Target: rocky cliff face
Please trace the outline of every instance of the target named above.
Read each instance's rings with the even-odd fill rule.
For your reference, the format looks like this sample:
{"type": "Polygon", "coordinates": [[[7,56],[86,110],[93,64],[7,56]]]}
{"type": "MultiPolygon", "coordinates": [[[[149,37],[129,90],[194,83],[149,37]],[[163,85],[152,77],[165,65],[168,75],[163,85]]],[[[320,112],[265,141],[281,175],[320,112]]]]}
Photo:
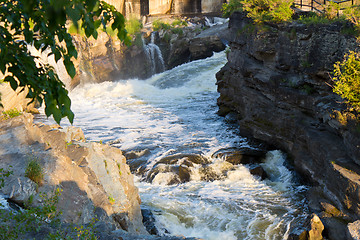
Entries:
{"type": "Polygon", "coordinates": [[[41,124],[34,124],[32,114],[26,114],[0,123],[0,168],[7,169],[12,166],[13,175],[6,179],[5,185],[0,191],[13,201],[22,204],[33,198],[33,205],[41,204],[39,193],[53,194],[56,188],[62,189],[57,206],[58,210],[63,212],[62,221],[72,223],[80,223],[85,224],[91,222],[93,218],[97,218],[104,222],[114,224],[119,228],[134,233],[145,233],[140,208],[140,200],[137,189],[134,185],[133,177],[124,157],[119,149],[98,143],[86,142],[81,129],[72,127],[63,130],[58,126],[49,126],[41,124]],[[44,179],[39,186],[24,175],[28,164],[32,160],[38,161],[44,171],[44,179]]]}
{"type": "Polygon", "coordinates": [[[325,226],[325,235],[330,239],[346,239],[346,223],[353,222],[360,218],[360,138],[359,125],[354,121],[343,122],[334,116],[334,110],[341,112],[344,108],[340,98],[332,93],[329,73],[331,73],[335,62],[341,60],[347,51],[359,48],[354,38],[341,34],[346,25],[340,24],[309,26],[295,22],[288,25],[272,26],[268,25],[256,26],[242,13],[236,13],[230,18],[231,41],[227,64],[217,75],[217,83],[220,94],[218,101],[220,115],[226,115],[231,112],[238,122],[242,133],[267,142],[287,152],[295,168],[313,187],[309,192],[309,204],[312,211],[318,213],[325,226]]]}
{"type": "Polygon", "coordinates": [[[150,29],[143,29],[143,33],[134,37],[132,46],[126,46],[116,39],[103,32],[99,34],[97,40],[91,38],[87,39],[77,35],[73,36],[79,55],[75,63],[77,70],[77,74],[70,84],[70,89],[83,82],[100,82],[134,78],[145,79],[150,77],[155,74],[193,60],[201,59],[212,56],[213,52],[218,52],[224,50],[225,46],[223,40],[226,35],[226,27],[215,27],[220,31],[203,31],[204,23],[205,20],[199,18],[192,26],[173,29],[163,29],[152,33],[150,29]],[[211,34],[206,34],[206,32],[211,32],[211,34]],[[198,37],[201,32],[202,35],[198,37]]]}

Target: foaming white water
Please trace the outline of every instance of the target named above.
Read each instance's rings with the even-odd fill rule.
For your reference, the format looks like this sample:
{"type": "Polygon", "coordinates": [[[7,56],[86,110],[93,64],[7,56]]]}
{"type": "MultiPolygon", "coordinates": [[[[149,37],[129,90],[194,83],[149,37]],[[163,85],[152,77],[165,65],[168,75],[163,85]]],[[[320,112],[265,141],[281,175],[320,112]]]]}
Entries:
{"type": "MultiPolygon", "coordinates": [[[[223,179],[211,182],[198,181],[199,177],[193,176],[199,174],[195,170],[192,174],[192,182],[174,186],[167,186],[142,182],[138,177],[137,182],[143,202],[151,208],[155,209],[155,216],[159,226],[169,230],[171,234],[197,237],[207,239],[283,239],[287,229],[286,223],[297,217],[301,212],[291,198],[292,189],[289,185],[286,193],[283,185],[273,185],[270,180],[262,181],[251,175],[248,168],[241,164],[232,168],[223,179]]],[[[277,167],[282,167],[285,159],[279,151],[273,151],[268,154],[264,165],[271,164],[276,157],[277,167]]],[[[291,174],[289,170],[282,169],[281,171],[267,172],[281,179],[287,179],[291,174]]],[[[213,166],[222,169],[228,169],[228,163],[219,161],[213,166]]]]}
{"type": "Polygon", "coordinates": [[[294,188],[291,172],[283,166],[284,157],[278,150],[268,153],[266,160],[262,165],[269,175],[269,179],[263,181],[251,175],[247,166],[230,164],[223,159],[211,158],[212,154],[222,148],[240,147],[248,145],[246,139],[239,137],[237,130],[217,115],[215,74],[226,62],[225,53],[219,53],[210,58],[189,63],[156,75],[146,81],[133,79],[125,81],[90,84],[73,90],[70,94],[72,101],[72,108],[75,113],[75,125],[83,129],[88,139],[108,142],[128,152],[135,150],[145,154],[138,159],[144,161],[148,170],[164,157],[180,153],[202,154],[210,161],[205,170],[203,164],[194,164],[190,173],[190,182],[176,185],[167,185],[176,177],[174,172],[161,172],[155,176],[151,184],[137,179],[142,204],[155,211],[158,228],[165,229],[172,234],[209,239],[282,239],[290,222],[302,216],[302,210],[298,203],[298,188],[294,188]],[[213,181],[202,181],[205,171],[210,171],[218,177],[213,181]]]}

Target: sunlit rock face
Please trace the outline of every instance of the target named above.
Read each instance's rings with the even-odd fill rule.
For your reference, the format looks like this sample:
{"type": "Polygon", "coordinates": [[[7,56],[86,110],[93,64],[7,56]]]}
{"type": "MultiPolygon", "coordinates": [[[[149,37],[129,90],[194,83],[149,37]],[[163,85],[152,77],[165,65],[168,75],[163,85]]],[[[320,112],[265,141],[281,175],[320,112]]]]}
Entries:
{"type": "Polygon", "coordinates": [[[231,49],[228,55],[228,62],[224,68],[217,73],[217,83],[220,94],[218,104],[220,108],[219,113],[224,116],[230,113],[235,115],[241,129],[242,134],[247,134],[272,144],[288,152],[292,157],[295,169],[303,175],[306,180],[319,188],[315,191],[310,191],[309,197],[313,211],[320,213],[319,217],[324,220],[325,230],[334,239],[344,239],[345,227],[341,236],[336,238],[335,228],[330,226],[336,225],[333,216],[319,203],[324,199],[343,212],[344,222],[357,220],[360,216],[359,197],[360,184],[359,180],[360,166],[360,138],[354,122],[350,122],[345,126],[332,117],[334,110],[342,110],[346,107],[338,103],[342,101],[338,96],[332,93],[330,76],[335,62],[341,60],[348,49],[357,50],[358,46],[355,38],[341,33],[344,25],[337,23],[326,25],[309,26],[295,22],[287,25],[266,25],[259,27],[254,26],[252,22],[241,13],[235,13],[230,20],[230,29],[232,33],[231,49]]]}
{"type": "Polygon", "coordinates": [[[42,203],[39,193],[44,193],[51,196],[57,188],[62,189],[56,209],[63,212],[61,217],[64,222],[87,224],[95,218],[115,225],[119,228],[134,233],[145,233],[140,210],[140,200],[137,189],[134,185],[133,177],[122,153],[118,148],[114,148],[100,143],[86,142],[83,132],[79,128],[71,127],[62,130],[58,125],[50,126],[39,123],[34,125],[32,115],[28,114],[23,115],[0,123],[1,147],[0,152],[1,158],[0,167],[6,169],[11,165],[13,174],[6,179],[5,186],[0,190],[13,201],[23,205],[32,196],[34,206],[42,203]],[[41,183],[35,183],[25,176],[27,163],[35,159],[43,168],[44,177],[41,183]]]}

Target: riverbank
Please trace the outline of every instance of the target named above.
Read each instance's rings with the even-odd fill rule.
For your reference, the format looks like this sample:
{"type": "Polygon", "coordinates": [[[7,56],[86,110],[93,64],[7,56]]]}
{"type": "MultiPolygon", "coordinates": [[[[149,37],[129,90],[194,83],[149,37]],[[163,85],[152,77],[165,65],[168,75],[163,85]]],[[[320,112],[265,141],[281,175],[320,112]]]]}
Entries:
{"type": "Polygon", "coordinates": [[[356,121],[342,122],[337,113],[344,112],[346,106],[338,103],[342,101],[338,96],[332,93],[330,77],[335,62],[340,60],[349,49],[357,51],[358,45],[354,37],[342,33],[346,25],[339,23],[327,25],[306,25],[295,22],[287,25],[267,25],[257,26],[242,13],[237,12],[232,15],[229,25],[231,32],[230,50],[226,66],[217,73],[217,83],[220,96],[218,100],[219,114],[225,116],[230,113],[240,126],[240,134],[255,137],[287,152],[295,168],[312,187],[308,194],[309,205],[312,211],[318,214],[325,227],[323,235],[329,239],[346,239],[358,231],[352,228],[360,217],[359,199],[360,149],[360,140],[356,121]]]}

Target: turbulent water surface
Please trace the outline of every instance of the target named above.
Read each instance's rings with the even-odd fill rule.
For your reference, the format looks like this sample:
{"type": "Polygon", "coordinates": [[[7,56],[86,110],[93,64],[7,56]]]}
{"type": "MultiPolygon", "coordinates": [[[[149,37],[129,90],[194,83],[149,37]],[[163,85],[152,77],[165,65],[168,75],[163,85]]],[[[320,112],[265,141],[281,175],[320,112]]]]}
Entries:
{"type": "Polygon", "coordinates": [[[251,175],[247,165],[233,165],[220,158],[211,157],[214,152],[223,148],[248,146],[247,140],[238,135],[236,129],[216,114],[217,109],[216,102],[217,96],[215,74],[226,62],[225,53],[219,53],[210,58],[189,63],[154,76],[147,80],[123,80],[116,82],[106,82],[98,84],[86,84],[73,90],[70,94],[72,101],[72,108],[76,115],[74,125],[82,128],[88,140],[109,142],[136,157],[129,162],[137,174],[136,181],[139,188],[143,206],[152,210],[155,215],[156,223],[162,234],[180,235],[210,239],[282,239],[286,236],[289,225],[292,221],[301,221],[304,211],[302,192],[304,187],[296,184],[291,173],[284,165],[284,155],[279,151],[270,151],[261,165],[267,171],[269,178],[263,181],[251,175]],[[182,184],[167,185],[174,177],[174,172],[161,172],[150,182],[144,180],[148,172],[161,158],[179,153],[186,154],[197,154],[205,157],[211,163],[207,165],[217,177],[211,181],[203,181],[202,164],[194,164],[191,169],[190,181],[182,184]]]}

